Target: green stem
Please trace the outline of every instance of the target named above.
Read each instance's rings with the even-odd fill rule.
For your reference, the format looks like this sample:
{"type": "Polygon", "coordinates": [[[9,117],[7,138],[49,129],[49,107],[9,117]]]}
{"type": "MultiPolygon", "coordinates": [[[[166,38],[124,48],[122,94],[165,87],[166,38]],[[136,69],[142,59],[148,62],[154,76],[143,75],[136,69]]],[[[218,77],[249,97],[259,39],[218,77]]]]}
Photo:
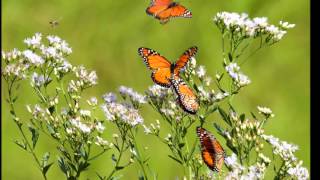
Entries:
{"type": "MultiPolygon", "coordinates": [[[[18,128],[23,138],[26,143],[28,148],[29,148],[29,151],[32,155],[38,166],[41,171],[42,175],[45,180],[47,180],[47,178],[45,174],[43,173],[42,169],[41,164],[35,153],[33,148],[29,142],[22,128],[22,124],[15,120],[14,120],[14,121],[18,128]]],[[[12,89],[16,79],[16,75],[15,77],[12,81],[10,85],[11,86],[8,86],[9,101],[11,112],[13,113],[14,119],[17,118],[14,106],[14,103],[12,99],[12,89]]]]}
{"type": "Polygon", "coordinates": [[[131,129],[130,128],[130,132],[132,136],[132,138],[134,145],[137,155],[137,157],[140,157],[137,159],[139,164],[140,165],[143,172],[143,174],[146,180],[148,179],[148,177],[145,169],[143,160],[138,148],[135,137],[133,134],[131,129]]]}
{"type": "Polygon", "coordinates": [[[123,140],[122,139],[121,149],[120,147],[119,155],[117,159],[116,164],[114,167],[113,171],[111,172],[107,178],[107,180],[111,179],[113,175],[117,170],[118,172],[118,169],[117,168],[120,162],[122,155],[124,151],[124,145],[125,141],[123,140]]]}

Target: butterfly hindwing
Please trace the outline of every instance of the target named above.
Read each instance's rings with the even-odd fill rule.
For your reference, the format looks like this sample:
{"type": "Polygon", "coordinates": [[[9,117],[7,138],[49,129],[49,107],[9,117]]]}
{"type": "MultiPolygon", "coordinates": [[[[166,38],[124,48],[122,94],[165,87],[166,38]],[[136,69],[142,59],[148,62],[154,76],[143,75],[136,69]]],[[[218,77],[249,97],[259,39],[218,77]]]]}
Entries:
{"type": "Polygon", "coordinates": [[[174,90],[178,96],[179,101],[182,108],[187,112],[191,114],[196,114],[196,113],[199,108],[199,106],[196,95],[194,93],[191,88],[189,88],[183,80],[177,76],[171,79],[171,80],[173,87],[174,90]]]}
{"type": "Polygon", "coordinates": [[[167,59],[162,56],[157,52],[151,49],[147,48],[139,48],[138,51],[139,54],[143,59],[148,68],[152,70],[152,80],[159,85],[165,87],[170,87],[171,84],[169,80],[171,73],[171,69],[170,71],[171,64],[167,59]]]}
{"type": "Polygon", "coordinates": [[[203,160],[206,164],[211,170],[219,172],[221,169],[223,165],[225,156],[225,151],[215,137],[206,130],[204,128],[198,127],[197,128],[197,133],[200,139],[202,155],[203,160]]]}

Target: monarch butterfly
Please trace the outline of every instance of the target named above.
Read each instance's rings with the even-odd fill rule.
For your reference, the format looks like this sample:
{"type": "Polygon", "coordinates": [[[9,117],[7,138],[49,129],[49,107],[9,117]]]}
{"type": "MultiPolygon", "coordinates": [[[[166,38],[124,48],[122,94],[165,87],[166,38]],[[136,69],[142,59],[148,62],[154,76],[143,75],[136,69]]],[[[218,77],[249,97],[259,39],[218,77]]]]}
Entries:
{"type": "Polygon", "coordinates": [[[139,54],[143,59],[148,68],[153,71],[152,72],[151,77],[154,82],[159,85],[165,87],[171,87],[171,84],[170,79],[172,74],[175,76],[179,76],[180,70],[182,70],[186,65],[191,58],[194,57],[197,51],[197,47],[194,46],[185,51],[180,57],[177,61],[176,63],[172,63],[162,56],[157,52],[151,49],[142,47],[137,50],[139,54]]]}
{"type": "Polygon", "coordinates": [[[186,84],[182,79],[176,76],[173,78],[169,80],[172,82],[174,91],[175,91],[178,96],[177,101],[182,108],[183,109],[187,112],[191,114],[195,114],[197,111],[199,107],[199,104],[198,104],[196,95],[193,92],[186,84]]]}
{"type": "Polygon", "coordinates": [[[203,160],[210,169],[214,171],[219,172],[221,169],[223,165],[225,156],[225,151],[215,137],[205,129],[201,127],[197,127],[197,132],[198,136],[200,139],[202,155],[203,160]]]}
{"type": "Polygon", "coordinates": [[[177,17],[191,18],[192,17],[192,13],[187,9],[183,6],[177,3],[178,2],[174,2],[171,0],[151,0],[150,6],[146,9],[146,13],[150,15],[156,17],[154,18],[159,19],[161,24],[163,24],[167,23],[170,19],[170,18],[177,17]]]}

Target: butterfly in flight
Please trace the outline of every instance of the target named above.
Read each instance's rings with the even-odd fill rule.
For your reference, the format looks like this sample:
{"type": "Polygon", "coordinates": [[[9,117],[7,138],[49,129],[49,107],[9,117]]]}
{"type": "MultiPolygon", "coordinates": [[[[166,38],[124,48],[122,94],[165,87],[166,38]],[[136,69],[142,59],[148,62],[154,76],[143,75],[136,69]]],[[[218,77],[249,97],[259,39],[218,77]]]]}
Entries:
{"type": "Polygon", "coordinates": [[[172,86],[175,92],[178,96],[177,101],[183,110],[191,114],[196,114],[196,113],[199,108],[199,104],[197,100],[197,98],[193,91],[189,88],[183,80],[177,76],[174,77],[169,80],[171,81],[173,86],[172,86]]]}
{"type": "Polygon", "coordinates": [[[160,23],[163,24],[167,23],[171,18],[178,17],[190,18],[193,16],[192,15],[191,11],[190,11],[183,6],[176,2],[174,2],[171,0],[151,0],[151,2],[149,6],[146,10],[146,13],[156,18],[156,19],[160,20],[160,23]]]}
{"type": "Polygon", "coordinates": [[[201,147],[201,151],[203,160],[208,167],[212,170],[218,172],[220,171],[223,165],[225,156],[225,151],[215,137],[205,129],[201,127],[197,127],[197,134],[200,139],[201,147]]]}
{"type": "Polygon", "coordinates": [[[179,76],[180,71],[186,66],[190,59],[194,57],[197,52],[198,48],[194,46],[185,51],[176,62],[177,63],[172,63],[162,56],[157,52],[151,49],[142,47],[138,49],[138,53],[143,59],[148,68],[153,71],[152,72],[151,77],[154,82],[159,85],[165,87],[171,87],[170,77],[171,78],[172,77],[179,76]]]}

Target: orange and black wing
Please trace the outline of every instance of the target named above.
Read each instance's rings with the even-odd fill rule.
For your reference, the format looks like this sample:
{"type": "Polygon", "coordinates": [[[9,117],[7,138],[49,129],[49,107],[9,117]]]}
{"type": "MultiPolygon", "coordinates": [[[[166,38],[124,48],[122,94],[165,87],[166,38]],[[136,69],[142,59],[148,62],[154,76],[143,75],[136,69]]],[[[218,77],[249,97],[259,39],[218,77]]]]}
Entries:
{"type": "Polygon", "coordinates": [[[181,5],[177,3],[173,2],[168,6],[168,8],[164,10],[159,12],[155,17],[160,20],[160,22],[164,24],[170,20],[170,18],[179,17],[190,18],[192,17],[192,13],[188,9],[181,5]]]}
{"type": "Polygon", "coordinates": [[[168,60],[155,51],[151,49],[147,48],[139,48],[138,51],[139,54],[143,59],[145,63],[150,70],[152,70],[152,73],[151,77],[152,79],[155,83],[164,87],[170,87],[171,83],[170,84],[171,69],[170,71],[171,64],[168,60]]]}
{"type": "Polygon", "coordinates": [[[183,80],[177,76],[176,76],[172,79],[170,79],[172,83],[174,90],[178,96],[179,103],[182,108],[183,109],[187,112],[191,114],[196,114],[199,108],[199,106],[196,95],[194,93],[191,88],[189,88],[183,80]]]}
{"type": "Polygon", "coordinates": [[[174,73],[175,75],[179,75],[181,69],[182,69],[186,66],[190,59],[194,57],[197,52],[198,48],[195,46],[193,47],[192,47],[185,51],[180,57],[175,64],[174,73]]]}
{"type": "Polygon", "coordinates": [[[225,152],[220,144],[215,137],[203,128],[199,127],[197,127],[197,132],[198,136],[200,139],[202,155],[203,160],[210,169],[214,171],[219,172],[221,169],[223,165],[225,156],[225,152]]]}
{"type": "Polygon", "coordinates": [[[149,15],[156,17],[158,13],[159,13],[167,9],[172,2],[172,0],[152,0],[149,6],[146,10],[146,13],[149,15]]]}
{"type": "Polygon", "coordinates": [[[183,6],[171,0],[152,0],[150,4],[146,10],[146,13],[160,20],[161,23],[163,24],[169,21],[171,19],[169,18],[178,17],[192,18],[192,13],[187,9],[183,6]]]}

